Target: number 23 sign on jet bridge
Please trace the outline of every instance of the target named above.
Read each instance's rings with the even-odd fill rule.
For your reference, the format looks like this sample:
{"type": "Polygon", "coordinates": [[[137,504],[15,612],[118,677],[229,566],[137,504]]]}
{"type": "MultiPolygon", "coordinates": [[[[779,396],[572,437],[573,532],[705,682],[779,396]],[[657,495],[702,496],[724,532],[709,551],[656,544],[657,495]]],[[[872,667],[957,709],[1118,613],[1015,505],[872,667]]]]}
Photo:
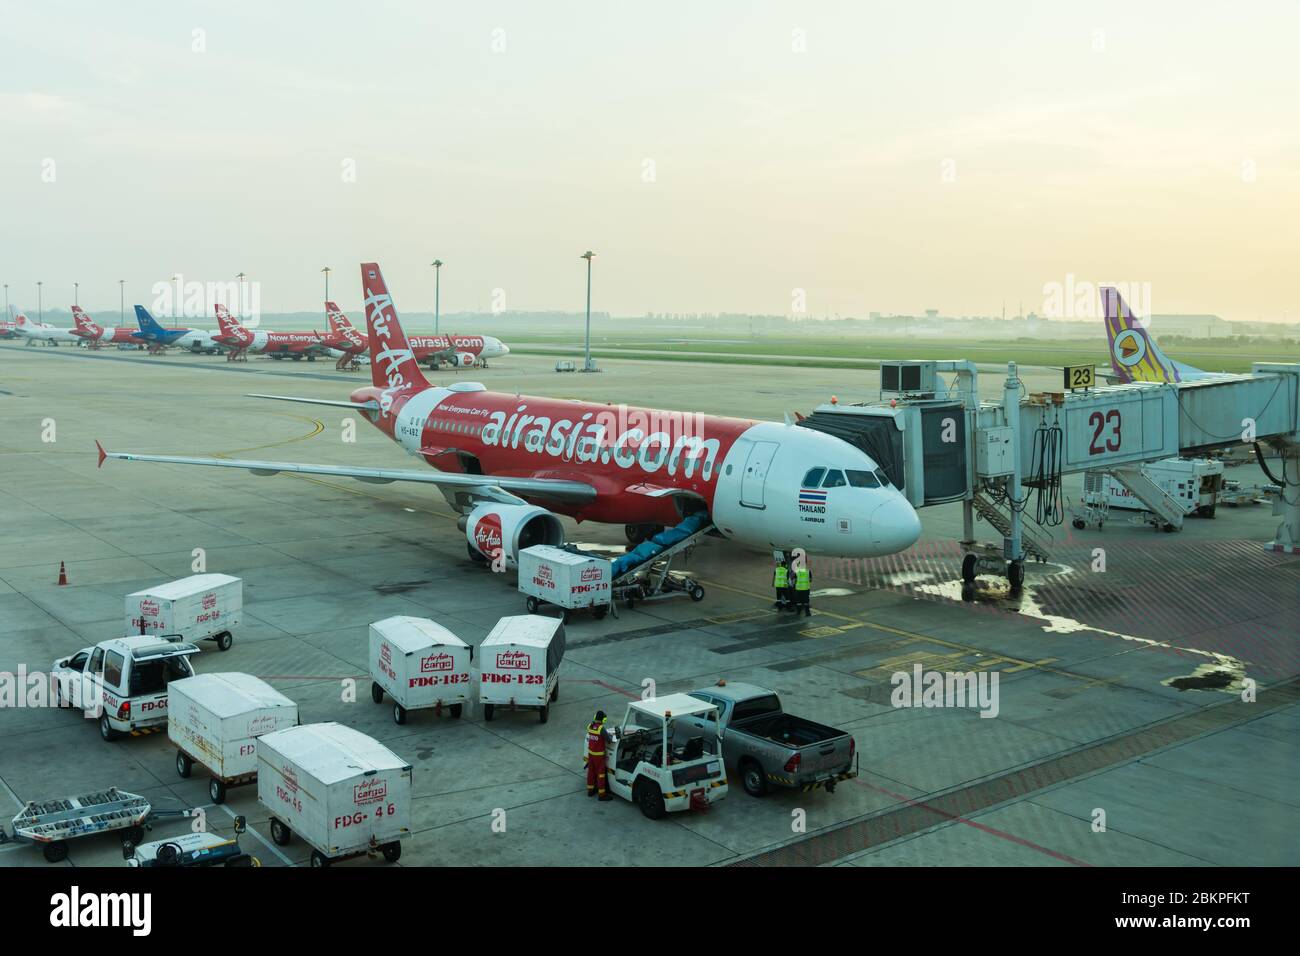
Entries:
{"type": "MultiPolygon", "coordinates": [[[[1077,392],[1069,396],[1061,417],[1065,432],[1064,460],[1067,470],[1104,467],[1178,454],[1178,424],[1176,396],[1163,389],[1135,391],[1103,389],[1085,393],[1077,392]]],[[[1054,422],[1054,411],[1046,411],[1045,422],[1048,426],[1054,422]]]]}

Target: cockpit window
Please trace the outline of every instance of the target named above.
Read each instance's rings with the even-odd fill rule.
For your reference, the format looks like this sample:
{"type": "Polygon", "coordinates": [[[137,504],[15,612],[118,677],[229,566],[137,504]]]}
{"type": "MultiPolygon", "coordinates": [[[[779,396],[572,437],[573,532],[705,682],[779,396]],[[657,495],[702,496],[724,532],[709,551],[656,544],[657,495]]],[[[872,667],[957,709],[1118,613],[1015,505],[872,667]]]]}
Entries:
{"type": "Polygon", "coordinates": [[[846,482],[843,472],[839,470],[832,470],[827,473],[822,485],[823,488],[829,488],[845,486],[846,482]]]}
{"type": "Polygon", "coordinates": [[[845,470],[850,487],[869,488],[876,488],[880,487],[880,483],[876,476],[871,471],[849,470],[845,470]]]}
{"type": "Polygon", "coordinates": [[[808,471],[803,480],[803,487],[813,489],[818,487],[824,474],[826,469],[822,468],[813,468],[808,471]]]}
{"type": "Polygon", "coordinates": [[[878,469],[873,473],[883,487],[892,487],[892,483],[886,474],[882,469],[878,469]]]}

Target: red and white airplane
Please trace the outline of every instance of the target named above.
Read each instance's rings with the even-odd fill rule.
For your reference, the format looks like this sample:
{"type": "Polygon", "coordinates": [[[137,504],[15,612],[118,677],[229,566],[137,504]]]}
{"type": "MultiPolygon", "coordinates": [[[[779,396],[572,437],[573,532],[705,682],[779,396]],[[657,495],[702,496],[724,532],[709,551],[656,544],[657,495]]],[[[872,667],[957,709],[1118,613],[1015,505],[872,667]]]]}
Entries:
{"type": "MultiPolygon", "coordinates": [[[[428,336],[415,334],[408,337],[408,343],[417,361],[435,371],[444,364],[457,368],[488,367],[488,360],[506,355],[511,350],[502,342],[493,336],[480,336],[440,335],[428,336]]],[[[329,314],[332,331],[353,333],[359,341],[362,337],[352,327],[344,314],[332,303],[326,303],[333,311],[329,314]]]]}
{"type": "Polygon", "coordinates": [[[73,334],[87,341],[90,348],[100,348],[108,344],[124,344],[149,345],[150,343],[134,334],[135,330],[123,327],[118,327],[108,330],[93,322],[87,314],[75,304],[72,308],[74,323],[73,334]]]}
{"type": "Polygon", "coordinates": [[[8,317],[0,318],[0,339],[12,339],[16,337],[16,312],[13,306],[10,304],[8,317]]]}
{"type": "Polygon", "coordinates": [[[336,353],[336,369],[348,369],[367,348],[366,340],[350,323],[346,316],[334,302],[328,300],[325,304],[329,333],[319,335],[321,343],[336,353]]]}
{"type": "Polygon", "coordinates": [[[403,330],[377,263],[361,265],[373,384],[353,391],[348,402],[277,396],[254,396],[355,409],[433,471],[105,452],[97,443],[100,466],[106,458],[245,469],[262,476],[283,472],[353,478],[370,482],[408,481],[435,485],[461,515],[471,555],[517,557],[518,551],[535,543],[561,544],[564,533],[556,515],[633,527],[674,524],[703,511],[722,536],[746,548],[760,551],[801,549],[827,555],[865,558],[904,550],[917,540],[921,528],[916,512],[867,454],[836,437],[790,424],[492,392],[474,381],[435,386],[426,381],[403,330]]]}
{"type": "Polygon", "coordinates": [[[268,355],[274,359],[282,359],[287,356],[296,361],[305,357],[314,362],[316,355],[327,354],[317,332],[280,332],[264,330],[249,330],[230,314],[224,305],[217,303],[215,309],[219,330],[214,336],[214,340],[230,349],[226,358],[231,361],[238,360],[248,353],[268,355]]]}
{"type": "Polygon", "coordinates": [[[488,360],[501,357],[509,353],[509,348],[497,338],[490,336],[437,335],[430,336],[412,335],[408,341],[417,361],[436,371],[441,365],[446,364],[454,368],[488,367],[488,360]]]}

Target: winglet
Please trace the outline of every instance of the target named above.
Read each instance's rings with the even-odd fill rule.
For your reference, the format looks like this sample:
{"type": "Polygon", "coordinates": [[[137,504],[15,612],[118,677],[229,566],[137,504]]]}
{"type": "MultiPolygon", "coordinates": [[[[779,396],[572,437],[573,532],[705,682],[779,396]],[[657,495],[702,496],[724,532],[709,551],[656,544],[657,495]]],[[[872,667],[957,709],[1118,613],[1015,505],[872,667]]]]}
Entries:
{"type": "Polygon", "coordinates": [[[95,443],[98,455],[98,459],[97,468],[101,467],[107,457],[107,455],[101,444],[95,439],[95,443]]]}

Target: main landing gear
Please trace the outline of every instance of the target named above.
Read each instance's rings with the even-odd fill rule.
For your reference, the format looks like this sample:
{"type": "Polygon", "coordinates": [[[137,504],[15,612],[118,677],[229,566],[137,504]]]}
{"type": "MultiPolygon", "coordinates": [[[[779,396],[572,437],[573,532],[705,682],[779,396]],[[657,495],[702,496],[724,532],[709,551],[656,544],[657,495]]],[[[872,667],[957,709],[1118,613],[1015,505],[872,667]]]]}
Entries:
{"type": "Polygon", "coordinates": [[[652,537],[663,532],[665,526],[652,524],[627,524],[624,529],[626,538],[629,544],[635,546],[652,537]]]}

